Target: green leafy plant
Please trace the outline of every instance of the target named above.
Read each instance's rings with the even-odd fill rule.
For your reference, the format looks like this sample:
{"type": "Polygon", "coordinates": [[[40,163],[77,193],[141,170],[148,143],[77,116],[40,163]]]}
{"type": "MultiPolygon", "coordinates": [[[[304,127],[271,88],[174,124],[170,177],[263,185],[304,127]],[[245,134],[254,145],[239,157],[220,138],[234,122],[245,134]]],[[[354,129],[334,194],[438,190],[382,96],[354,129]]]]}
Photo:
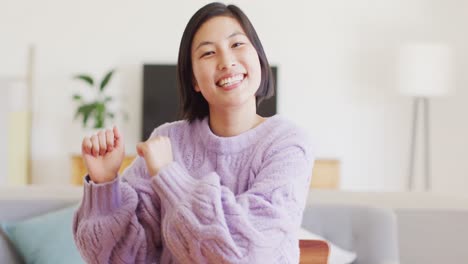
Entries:
{"type": "Polygon", "coordinates": [[[100,129],[105,127],[106,120],[115,118],[115,113],[110,111],[108,105],[113,99],[112,97],[105,94],[105,89],[109,83],[114,73],[114,70],[110,70],[104,77],[99,84],[99,86],[94,86],[97,85],[92,76],[85,74],[80,74],[73,77],[73,79],[79,80],[84,82],[89,85],[95,94],[95,98],[90,102],[85,102],[83,96],[79,94],[73,94],[73,100],[77,102],[78,106],[77,110],[75,114],[75,119],[82,117],[83,128],[88,126],[88,121],[93,120],[94,122],[93,128],[100,129]]]}

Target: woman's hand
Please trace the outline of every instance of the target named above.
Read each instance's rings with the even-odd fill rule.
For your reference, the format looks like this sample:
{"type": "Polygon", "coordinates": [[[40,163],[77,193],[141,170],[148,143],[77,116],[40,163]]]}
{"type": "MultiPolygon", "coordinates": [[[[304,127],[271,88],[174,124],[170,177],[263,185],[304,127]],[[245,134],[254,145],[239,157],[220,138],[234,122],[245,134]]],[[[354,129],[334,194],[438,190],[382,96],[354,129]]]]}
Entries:
{"type": "Polygon", "coordinates": [[[158,137],[151,138],[144,142],[138,143],[136,147],[137,152],[140,157],[144,158],[150,176],[154,176],[158,174],[160,169],[164,166],[168,164],[173,161],[173,156],[171,142],[168,137],[164,137],[156,136],[158,137]]]}
{"type": "Polygon", "coordinates": [[[113,129],[103,130],[99,131],[97,134],[90,137],[84,137],[82,144],[82,155],[91,180],[96,183],[102,183],[114,180],[117,175],[123,160],[125,154],[124,147],[123,138],[118,129],[115,126],[113,129]]]}

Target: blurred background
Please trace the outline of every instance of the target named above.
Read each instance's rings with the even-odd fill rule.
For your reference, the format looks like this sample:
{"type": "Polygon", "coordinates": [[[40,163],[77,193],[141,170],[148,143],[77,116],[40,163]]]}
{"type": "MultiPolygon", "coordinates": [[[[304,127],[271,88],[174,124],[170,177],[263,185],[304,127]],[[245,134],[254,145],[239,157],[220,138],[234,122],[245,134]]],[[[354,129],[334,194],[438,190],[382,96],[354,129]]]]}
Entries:
{"type": "MultiPolygon", "coordinates": [[[[314,143],[316,158],[339,161],[339,189],[355,191],[406,191],[410,150],[413,98],[400,94],[397,86],[398,56],[401,46],[411,42],[442,43],[449,47],[453,57],[451,92],[444,96],[431,99],[430,111],[432,192],[464,194],[468,188],[468,122],[463,113],[468,113],[468,93],[465,87],[468,82],[468,36],[462,32],[468,23],[468,2],[455,0],[373,1],[369,0],[293,1],[247,1],[231,1],[241,7],[251,20],[259,35],[271,64],[278,67],[277,111],[306,129],[314,143]]],[[[81,138],[91,130],[83,128],[80,121],[73,118],[77,108],[72,96],[77,89],[84,89],[82,84],[71,78],[76,74],[87,73],[99,79],[110,69],[117,69],[107,89],[116,98],[114,107],[124,109],[128,114],[128,122],[118,117],[113,122],[121,127],[126,137],[127,151],[131,154],[140,138],[142,126],[142,76],[143,64],[175,64],[182,32],[191,15],[207,1],[65,1],[53,0],[31,1],[20,0],[14,1],[0,0],[0,77],[23,76],[28,71],[28,47],[34,46],[34,61],[31,98],[32,119],[30,147],[31,169],[30,182],[37,184],[70,184],[70,155],[80,153],[81,138]]],[[[415,190],[423,190],[422,141],[417,144],[415,164],[415,190]]],[[[1,168],[7,166],[7,120],[4,116],[2,125],[1,168]]],[[[2,100],[11,101],[14,95],[4,96],[7,89],[3,89],[2,100]]],[[[12,90],[12,83],[4,85],[12,90]]],[[[3,113],[10,111],[4,107],[3,113]]]]}

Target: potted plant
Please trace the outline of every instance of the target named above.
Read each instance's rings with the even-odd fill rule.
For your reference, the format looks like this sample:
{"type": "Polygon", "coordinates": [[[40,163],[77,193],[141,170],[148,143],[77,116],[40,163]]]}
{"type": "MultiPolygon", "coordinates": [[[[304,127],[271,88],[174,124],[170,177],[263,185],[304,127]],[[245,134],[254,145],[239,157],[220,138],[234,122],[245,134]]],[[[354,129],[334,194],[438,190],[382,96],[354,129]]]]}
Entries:
{"type": "Polygon", "coordinates": [[[82,123],[84,128],[88,127],[88,121],[93,120],[93,128],[98,129],[105,128],[106,121],[110,119],[114,119],[115,114],[109,110],[108,104],[114,99],[112,97],[105,94],[105,89],[109,83],[113,75],[114,70],[110,70],[104,77],[100,82],[99,86],[95,87],[95,82],[93,78],[89,75],[81,74],[74,76],[74,79],[83,81],[93,89],[93,93],[95,94],[94,99],[90,102],[86,102],[82,94],[73,94],[73,100],[78,103],[78,107],[75,115],[75,119],[82,117],[82,123]]]}
{"type": "MultiPolygon", "coordinates": [[[[110,82],[114,74],[115,70],[111,70],[107,72],[99,83],[91,76],[87,74],[80,74],[73,76],[73,79],[83,82],[91,89],[80,93],[75,93],[73,96],[73,101],[77,102],[77,107],[74,118],[77,119],[81,119],[82,126],[85,130],[90,128],[94,131],[106,128],[109,121],[114,120],[116,115],[108,105],[115,99],[106,93],[106,88],[110,82]],[[91,99],[85,100],[88,96],[85,94],[92,94],[91,99]]],[[[72,184],[79,185],[83,184],[83,176],[87,173],[81,155],[72,155],[72,184]]],[[[135,157],[135,155],[130,155],[125,157],[121,170],[128,166],[135,157]]],[[[122,113],[125,121],[129,118],[123,110],[122,113]]]]}

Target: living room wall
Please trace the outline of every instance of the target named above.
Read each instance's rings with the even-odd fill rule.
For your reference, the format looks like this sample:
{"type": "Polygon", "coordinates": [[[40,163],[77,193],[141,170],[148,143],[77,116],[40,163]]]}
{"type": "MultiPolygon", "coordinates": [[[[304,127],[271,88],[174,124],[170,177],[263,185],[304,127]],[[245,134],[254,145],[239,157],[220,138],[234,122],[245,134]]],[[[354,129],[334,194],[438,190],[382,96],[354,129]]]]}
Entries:
{"type": "MultiPolygon", "coordinates": [[[[468,22],[464,10],[468,10],[468,3],[460,1],[428,1],[418,0],[402,1],[343,0],[323,1],[244,1],[235,1],[247,14],[255,26],[271,63],[278,66],[279,74],[278,108],[280,113],[304,127],[313,139],[317,158],[336,158],[342,162],[341,188],[347,190],[397,191],[405,189],[410,136],[411,99],[398,94],[395,87],[395,61],[399,45],[409,41],[440,41],[448,43],[454,47],[456,62],[455,78],[456,94],[432,100],[431,111],[432,172],[435,192],[464,194],[468,188],[468,180],[465,176],[468,168],[468,123],[462,114],[467,112],[468,93],[465,88],[468,78],[464,70],[468,69],[468,36],[460,33],[468,22]]],[[[33,101],[34,115],[32,147],[33,169],[33,182],[40,184],[67,184],[70,180],[70,154],[79,152],[81,139],[84,134],[79,123],[73,120],[75,108],[70,97],[78,84],[70,78],[76,73],[87,72],[100,77],[109,69],[116,67],[118,71],[110,87],[118,97],[126,100],[122,104],[129,113],[129,122],[117,122],[123,128],[128,152],[133,152],[140,135],[141,125],[141,81],[143,63],[172,63],[176,61],[181,34],[191,15],[207,1],[96,1],[22,0],[3,2],[0,11],[0,74],[18,74],[24,71],[27,45],[33,43],[37,51],[33,101]]]]}

